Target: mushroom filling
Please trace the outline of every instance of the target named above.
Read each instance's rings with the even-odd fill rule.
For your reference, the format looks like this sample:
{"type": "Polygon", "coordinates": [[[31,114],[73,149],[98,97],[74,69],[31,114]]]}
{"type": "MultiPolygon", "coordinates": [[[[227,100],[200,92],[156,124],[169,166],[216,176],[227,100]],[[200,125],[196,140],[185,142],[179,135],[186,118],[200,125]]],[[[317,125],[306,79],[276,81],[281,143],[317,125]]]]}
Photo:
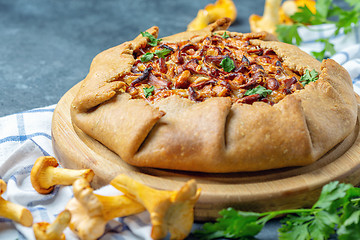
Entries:
{"type": "Polygon", "coordinates": [[[251,104],[256,101],[262,101],[272,105],[278,102],[287,95],[305,87],[300,81],[300,75],[284,65],[280,57],[271,49],[265,49],[253,44],[246,38],[239,36],[231,37],[225,33],[221,36],[214,34],[197,43],[189,41],[184,41],[177,43],[169,43],[159,44],[154,47],[148,45],[135,54],[135,61],[130,72],[122,78],[126,85],[126,92],[136,99],[143,98],[151,102],[174,95],[200,102],[213,97],[230,97],[233,103],[242,103],[251,104]]]}

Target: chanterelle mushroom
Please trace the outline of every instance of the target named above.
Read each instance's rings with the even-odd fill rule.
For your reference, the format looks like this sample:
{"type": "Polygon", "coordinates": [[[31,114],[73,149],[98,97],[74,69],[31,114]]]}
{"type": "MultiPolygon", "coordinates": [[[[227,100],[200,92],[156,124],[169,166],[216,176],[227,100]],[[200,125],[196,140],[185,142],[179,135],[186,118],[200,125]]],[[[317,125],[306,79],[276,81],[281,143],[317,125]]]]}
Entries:
{"type": "Polygon", "coordinates": [[[112,180],[110,184],[121,191],[127,196],[141,203],[147,210],[150,214],[152,229],[151,237],[154,239],[161,239],[165,237],[169,231],[171,239],[183,239],[190,233],[194,219],[193,211],[194,206],[200,195],[200,189],[197,189],[196,180],[189,180],[179,191],[172,191],[158,190],[151,188],[133,180],[129,177],[122,174],[112,180]]]}
{"type": "Polygon", "coordinates": [[[124,195],[110,196],[105,196],[94,194],[98,199],[101,203],[103,207],[102,210],[103,216],[106,221],[113,219],[117,217],[121,217],[128,216],[142,212],[146,210],[144,206],[138,202],[124,195]]]}
{"type": "Polygon", "coordinates": [[[63,210],[57,217],[54,221],[53,223],[42,222],[36,223],[33,225],[33,229],[35,237],[38,240],[65,240],[65,236],[63,233],[64,229],[69,225],[71,218],[71,214],[69,210],[63,210]]]}
{"type": "Polygon", "coordinates": [[[76,179],[83,178],[90,182],[94,176],[94,172],[90,169],[75,170],[71,169],[57,168],[58,164],[57,160],[53,157],[49,156],[44,156],[37,159],[31,171],[30,177],[32,185],[36,191],[42,194],[50,193],[54,189],[55,185],[71,185],[76,179]]]}
{"type": "Polygon", "coordinates": [[[102,205],[95,195],[93,194],[93,190],[85,179],[80,178],[73,182],[73,186],[74,198],[70,200],[66,206],[66,208],[71,212],[72,216],[71,221],[69,225],[70,229],[78,235],[82,239],[97,239],[104,233],[106,222],[103,217],[102,210],[102,205]]]}
{"type": "Polygon", "coordinates": [[[113,218],[126,216],[138,213],[144,211],[145,209],[141,204],[123,195],[115,196],[103,196],[94,194],[93,190],[85,179],[79,179],[74,182],[73,186],[74,198],[69,201],[66,207],[72,214],[72,218],[69,227],[74,232],[82,239],[90,240],[91,239],[96,239],[104,233],[106,222],[113,218]]]}
{"type": "Polygon", "coordinates": [[[236,18],[237,12],[236,7],[233,1],[231,0],[217,0],[215,4],[209,4],[203,9],[199,10],[197,15],[196,17],[192,22],[188,24],[187,31],[201,30],[202,29],[206,27],[211,23],[215,22],[217,20],[225,17],[230,18],[233,23],[236,18]]]}
{"type": "Polygon", "coordinates": [[[279,12],[280,8],[281,0],[266,0],[265,3],[264,9],[264,13],[262,17],[258,15],[252,14],[249,18],[249,22],[251,30],[251,32],[257,32],[266,31],[273,34],[276,34],[276,27],[280,22],[279,12]]]}
{"type": "MultiPolygon", "coordinates": [[[[10,219],[23,225],[24,226],[29,227],[31,226],[33,222],[33,218],[31,212],[27,209],[19,205],[6,200],[1,197],[0,198],[0,217],[2,217],[10,219]]],[[[4,181],[0,179],[0,195],[1,195],[5,192],[7,187],[5,182],[4,181]]]]}

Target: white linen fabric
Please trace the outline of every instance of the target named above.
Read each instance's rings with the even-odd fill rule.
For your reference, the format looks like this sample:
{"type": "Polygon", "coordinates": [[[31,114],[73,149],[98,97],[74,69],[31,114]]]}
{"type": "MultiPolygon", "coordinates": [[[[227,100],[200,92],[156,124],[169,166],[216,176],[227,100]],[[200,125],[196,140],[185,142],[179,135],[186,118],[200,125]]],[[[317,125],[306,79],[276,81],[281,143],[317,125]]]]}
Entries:
{"type": "MultiPolygon", "coordinates": [[[[34,218],[34,222],[42,222],[40,221],[52,222],[55,218],[64,208],[67,203],[73,196],[71,186],[56,187],[52,193],[47,195],[38,194],[32,187],[30,181],[30,171],[36,159],[41,156],[48,155],[55,156],[52,148],[51,135],[51,122],[55,105],[46,107],[35,109],[16,114],[11,115],[0,118],[0,178],[4,180],[7,184],[7,191],[2,196],[3,198],[24,206],[30,210],[34,218]]],[[[350,37],[340,34],[336,37],[331,39],[336,45],[337,52],[332,58],[346,68],[349,72],[353,81],[355,93],[360,94],[360,44],[359,29],[355,28],[350,37]]],[[[105,233],[100,239],[123,239],[127,240],[142,239],[150,239],[151,227],[149,215],[146,211],[137,215],[121,218],[117,218],[111,221],[107,224],[105,233]]],[[[32,228],[24,227],[7,219],[0,217],[0,239],[35,239],[32,228]]],[[[300,33],[305,43],[300,47],[307,52],[318,51],[319,44],[316,39],[333,33],[330,31],[325,31],[320,33],[307,29],[303,29],[300,33]]],[[[258,239],[276,239],[276,230],[279,225],[277,221],[271,223],[258,235],[258,239]]],[[[111,186],[105,186],[95,192],[101,195],[105,195],[122,194],[111,186]]],[[[67,228],[65,232],[67,239],[77,239],[76,235],[67,228]]],[[[201,224],[195,224],[194,229],[198,228],[201,224]]],[[[323,25],[324,29],[329,27],[323,25]]]]}

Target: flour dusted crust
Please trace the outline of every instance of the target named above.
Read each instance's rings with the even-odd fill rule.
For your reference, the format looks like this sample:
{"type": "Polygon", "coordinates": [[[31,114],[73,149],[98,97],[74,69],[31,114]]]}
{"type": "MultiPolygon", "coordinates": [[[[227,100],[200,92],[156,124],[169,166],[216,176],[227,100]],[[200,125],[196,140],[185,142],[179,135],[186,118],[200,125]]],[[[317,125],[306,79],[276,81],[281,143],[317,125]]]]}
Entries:
{"type": "MultiPolygon", "coordinates": [[[[252,43],[266,49],[272,49],[289,68],[302,74],[307,70],[315,70],[320,73],[318,80],[306,85],[304,89],[289,95],[273,106],[262,102],[256,102],[252,104],[232,103],[228,97],[216,97],[197,102],[175,95],[161,99],[153,103],[140,99],[132,99],[128,93],[121,91],[124,83],[117,80],[130,72],[135,60],[133,54],[141,48],[146,46],[148,39],[140,35],[134,40],[109,49],[96,56],[91,65],[90,70],[71,106],[71,115],[73,123],[90,136],[99,141],[117,154],[125,161],[135,166],[218,173],[245,171],[255,171],[293,166],[302,166],[314,162],[350,134],[356,124],[357,106],[350,77],[346,70],[332,60],[325,60],[321,63],[294,46],[279,42],[271,35],[264,33],[249,34],[229,33],[230,36],[247,36],[252,43]]],[[[195,32],[186,32],[163,38],[163,43],[189,40],[196,42],[217,31],[221,35],[230,23],[227,19],[222,19],[203,30],[195,32]]],[[[158,27],[153,27],[146,31],[157,37],[158,27]]]]}

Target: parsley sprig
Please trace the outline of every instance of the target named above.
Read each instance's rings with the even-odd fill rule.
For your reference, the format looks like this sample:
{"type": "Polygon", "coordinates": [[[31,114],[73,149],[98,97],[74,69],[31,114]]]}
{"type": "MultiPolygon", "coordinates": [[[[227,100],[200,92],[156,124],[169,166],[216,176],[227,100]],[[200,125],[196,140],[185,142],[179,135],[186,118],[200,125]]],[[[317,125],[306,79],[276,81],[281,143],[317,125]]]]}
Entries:
{"type": "Polygon", "coordinates": [[[360,239],[360,189],[355,187],[350,184],[341,183],[334,181],[324,186],[317,202],[309,209],[295,209],[274,211],[263,213],[237,211],[232,208],[225,209],[219,212],[221,216],[215,223],[205,223],[201,229],[192,233],[198,239],[214,239],[218,238],[247,239],[256,236],[262,229],[268,221],[280,215],[288,215],[281,220],[282,226],[279,230],[279,240],[292,240],[327,239],[333,234],[337,234],[339,240],[343,240],[360,239]]]}
{"type": "MultiPolygon", "coordinates": [[[[353,26],[359,26],[360,10],[360,1],[356,0],[343,0],[348,4],[351,9],[343,9],[332,2],[332,0],[316,0],[316,12],[312,13],[307,6],[299,7],[299,11],[289,17],[294,21],[294,25],[278,25],[276,30],[279,40],[288,43],[295,43],[299,45],[303,42],[298,32],[298,27],[308,27],[309,25],[330,24],[334,24],[336,28],[335,31],[335,36],[339,34],[342,30],[346,35],[351,31],[353,26]]],[[[318,41],[323,43],[323,49],[318,52],[312,52],[313,55],[320,60],[335,53],[334,46],[333,44],[329,42],[329,38],[320,38],[318,41]]]]}
{"type": "Polygon", "coordinates": [[[300,80],[299,80],[305,87],[305,85],[310,83],[311,82],[316,82],[314,81],[318,80],[319,76],[318,72],[314,69],[311,71],[310,72],[307,68],[305,71],[305,74],[301,76],[300,80]]]}
{"type": "Polygon", "coordinates": [[[143,37],[147,37],[149,40],[148,44],[151,46],[157,46],[160,41],[162,41],[162,39],[158,39],[156,38],[148,32],[141,32],[141,34],[143,37]]]}
{"type": "Polygon", "coordinates": [[[154,57],[155,55],[159,57],[160,58],[166,58],[164,57],[172,51],[169,49],[164,48],[160,50],[157,50],[153,53],[149,53],[149,52],[145,54],[140,58],[141,62],[146,62],[151,61],[154,57]]]}
{"type": "Polygon", "coordinates": [[[143,88],[143,93],[144,91],[145,98],[147,98],[152,95],[153,95],[153,92],[155,88],[153,87],[155,86],[150,86],[152,87],[146,88],[147,87],[143,88]]]}
{"type": "Polygon", "coordinates": [[[225,31],[221,37],[225,39],[229,38],[231,36],[228,35],[226,31],[225,31]]]}
{"type": "Polygon", "coordinates": [[[247,96],[257,94],[261,95],[260,96],[265,98],[265,97],[273,92],[271,91],[273,90],[267,89],[264,87],[259,85],[259,86],[256,87],[251,89],[247,90],[244,95],[247,96]]]}
{"type": "Polygon", "coordinates": [[[225,72],[230,72],[235,68],[235,64],[233,60],[229,57],[227,56],[220,62],[220,66],[222,67],[225,72]]]}

